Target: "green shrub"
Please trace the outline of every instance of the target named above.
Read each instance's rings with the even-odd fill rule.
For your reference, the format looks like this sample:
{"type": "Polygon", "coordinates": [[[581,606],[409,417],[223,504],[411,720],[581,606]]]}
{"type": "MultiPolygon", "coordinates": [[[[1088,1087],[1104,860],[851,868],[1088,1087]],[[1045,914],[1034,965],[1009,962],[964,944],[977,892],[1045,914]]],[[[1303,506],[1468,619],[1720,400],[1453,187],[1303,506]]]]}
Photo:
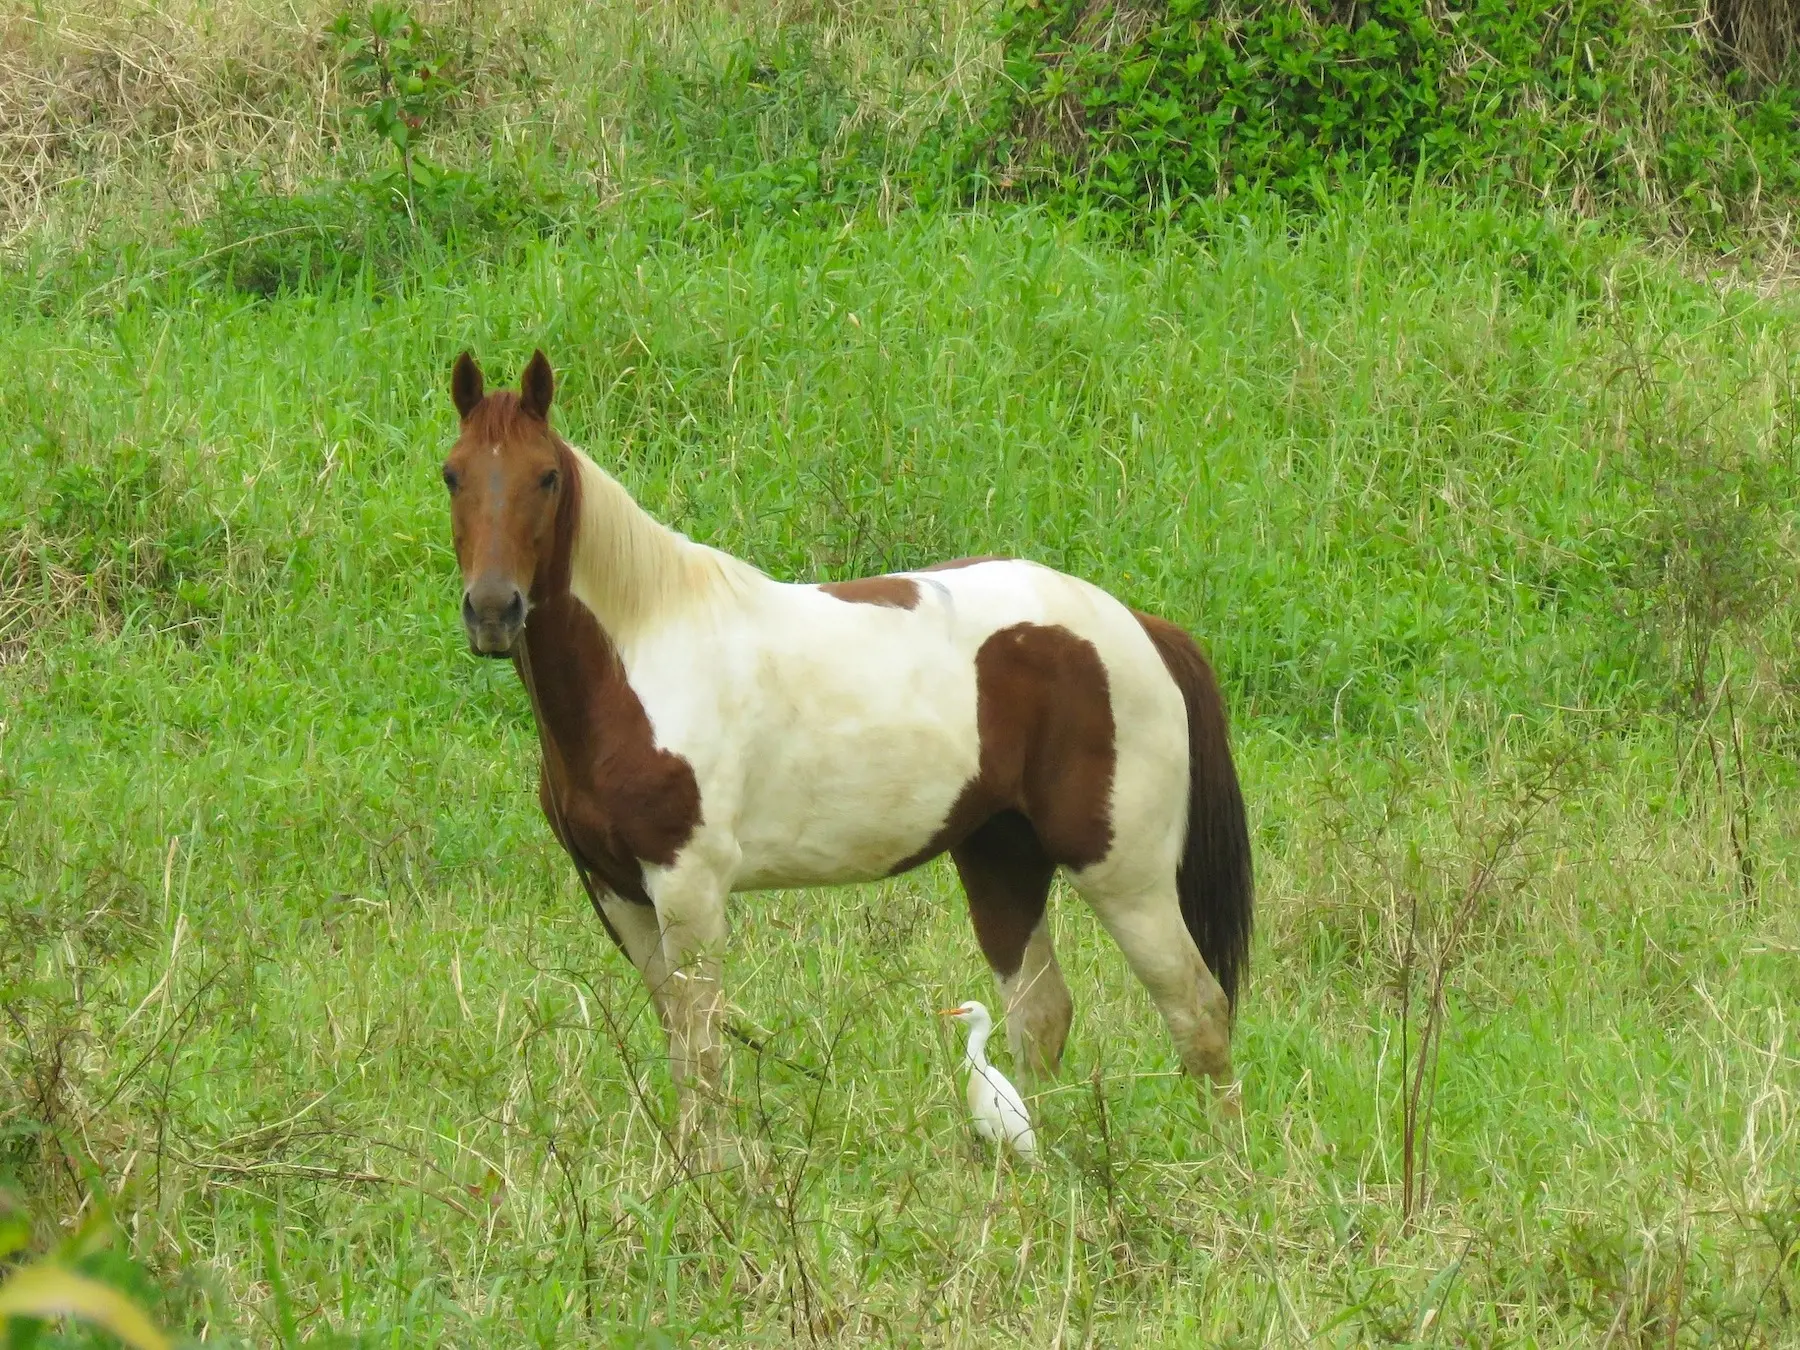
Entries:
{"type": "Polygon", "coordinates": [[[265,296],[284,291],[308,291],[366,277],[378,290],[406,271],[421,252],[489,253],[519,241],[559,233],[571,220],[571,202],[561,188],[545,188],[515,172],[476,173],[438,168],[416,158],[411,163],[411,190],[401,169],[321,184],[295,193],[271,192],[254,174],[233,179],[219,194],[213,214],[185,234],[186,246],[204,274],[229,289],[265,296]]]}
{"type": "MultiPolygon", "coordinates": [[[[492,256],[532,239],[561,234],[579,219],[565,163],[530,173],[514,168],[468,171],[443,167],[418,154],[411,135],[419,123],[441,114],[457,88],[422,31],[393,6],[378,6],[360,20],[341,19],[330,32],[346,51],[346,79],[372,130],[399,150],[398,163],[375,174],[352,171],[294,192],[273,191],[255,173],[238,176],[219,192],[212,215],[185,235],[184,251],[210,279],[231,290],[265,296],[363,281],[380,291],[435,255],[492,256]]],[[[674,69],[649,59],[638,73],[629,152],[639,163],[627,189],[633,216],[654,235],[855,208],[883,173],[883,144],[853,126],[856,103],[801,31],[766,46],[737,43],[716,59],[674,69]]]]}
{"type": "Polygon", "coordinates": [[[1689,223],[1715,228],[1741,219],[1760,202],[1800,195],[1800,97],[1791,85],[1766,84],[1752,97],[1741,74],[1721,79],[1686,12],[1624,0],[1474,0],[1452,9],[1422,0],[1362,0],[1328,5],[1295,0],[1239,5],[1220,0],[1119,3],[1114,0],[1005,0],[998,22],[1005,58],[1004,91],[975,134],[973,172],[994,187],[1047,186],[1053,195],[1138,212],[1250,191],[1269,191],[1291,200],[1315,200],[1355,175],[1420,175],[1573,195],[1579,203],[1676,208],[1689,223]]]}
{"type": "Polygon", "coordinates": [[[780,218],[857,205],[879,182],[886,166],[883,140],[857,122],[858,104],[830,62],[814,48],[804,28],[794,28],[770,44],[735,43],[716,59],[678,70],[650,63],[642,72],[634,120],[641,147],[681,188],[690,213],[734,225],[750,218],[780,218]]]}
{"type": "Polygon", "coordinates": [[[73,458],[59,446],[40,447],[45,492],[35,511],[0,516],[0,625],[13,639],[29,635],[56,615],[88,603],[110,623],[128,614],[143,612],[161,624],[188,626],[218,617],[235,560],[228,525],[195,492],[175,482],[163,455],[126,443],[93,460],[73,458]]]}

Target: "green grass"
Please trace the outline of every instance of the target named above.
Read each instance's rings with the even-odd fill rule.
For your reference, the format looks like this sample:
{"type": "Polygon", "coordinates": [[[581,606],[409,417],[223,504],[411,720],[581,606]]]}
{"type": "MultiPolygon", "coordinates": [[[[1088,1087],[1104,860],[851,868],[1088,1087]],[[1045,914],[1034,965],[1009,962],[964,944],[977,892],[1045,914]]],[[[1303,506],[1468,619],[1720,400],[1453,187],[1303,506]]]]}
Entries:
{"type": "Polygon", "coordinates": [[[655,233],[621,213],[510,258],[256,302],[180,275],[129,298],[14,272],[3,284],[0,605],[0,1164],[50,1232],[87,1195],[110,1204],[184,1330],[262,1343],[519,1344],[821,1341],[968,1344],[1800,1344],[1800,1066],[1793,1027],[1795,951],[1793,384],[1800,312],[1579,225],[1424,195],[1121,249],[1024,213],[655,233]],[[692,1180],[661,1142],[673,1108],[658,1032],[538,817],[530,714],[511,670],[464,655],[438,467],[453,431],[446,372],[464,345],[508,379],[540,343],[560,367],[560,424],[667,521],[790,578],[852,575],[964,552],[1022,552],[1189,624],[1212,648],[1229,692],[1258,851],[1261,924],[1235,1046],[1246,1094],[1241,1126],[1209,1118],[1122,960],[1072,894],[1054,904],[1077,1020],[1063,1077],[1036,1100],[1050,1162],[1034,1175],[995,1174],[963,1129],[953,1041],[929,1011],[990,987],[946,867],[849,890],[740,897],[727,979],[736,1020],[767,1047],[731,1049],[742,1169],[692,1180]],[[1471,920],[1451,959],[1426,1206],[1401,1222],[1401,1098],[1408,1049],[1399,990],[1415,911],[1427,966],[1465,895],[1471,920]],[[1684,703],[1683,641],[1705,629],[1704,707],[1684,703]],[[1519,797],[1549,760],[1550,801],[1515,839],[1519,797]]]}

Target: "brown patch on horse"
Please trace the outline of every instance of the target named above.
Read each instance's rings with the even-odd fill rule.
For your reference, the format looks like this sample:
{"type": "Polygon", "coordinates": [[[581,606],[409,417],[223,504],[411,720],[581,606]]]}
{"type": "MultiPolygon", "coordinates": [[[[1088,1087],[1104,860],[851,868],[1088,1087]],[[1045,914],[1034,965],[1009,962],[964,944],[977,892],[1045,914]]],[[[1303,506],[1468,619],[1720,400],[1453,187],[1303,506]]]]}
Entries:
{"type": "Polygon", "coordinates": [[[976,654],[979,771],[963,789],[940,830],[925,847],[892,869],[901,873],[948,849],[963,881],[979,941],[992,968],[1005,977],[1018,971],[1029,936],[1043,913],[1051,875],[1058,863],[1079,869],[1104,859],[1112,842],[1111,791],[1116,755],[1115,731],[1106,669],[1094,645],[1064,628],[1024,623],[996,631],[976,654]]]}
{"type": "Polygon", "coordinates": [[[520,670],[535,690],[543,752],[540,798],[553,830],[575,859],[623,898],[648,905],[642,865],[670,866],[702,820],[700,790],[691,765],[684,758],[658,747],[647,715],[606,635],[587,607],[567,590],[533,607],[524,635],[529,657],[520,670]]]}
{"type": "MultiPolygon", "coordinates": [[[[817,588],[847,602],[872,604],[908,610],[916,609],[920,598],[919,584],[908,576],[884,575],[839,582],[820,583],[817,588]]],[[[983,563],[1008,560],[996,554],[946,560],[930,564],[916,570],[923,573],[955,570],[983,563]]]]}
{"type": "Polygon", "coordinates": [[[932,572],[956,570],[980,564],[991,562],[1012,561],[1002,555],[980,555],[946,560],[930,564],[917,570],[921,572],[932,572]]]}
{"type": "Polygon", "coordinates": [[[984,642],[976,657],[982,790],[998,799],[997,807],[1022,810],[1054,862],[1078,868],[1100,861],[1112,842],[1110,799],[1115,760],[1115,732],[1107,673],[1095,645],[1062,627],[1022,623],[997,631],[984,642]]]}
{"type": "Polygon", "coordinates": [[[920,850],[894,867],[897,874],[949,850],[963,877],[977,931],[991,965],[1004,975],[1018,970],[1026,941],[1042,912],[1050,873],[1058,863],[1079,869],[1104,859],[1112,844],[1111,791],[1117,751],[1107,672],[1094,645],[1062,627],[1022,623],[994,632],[976,654],[979,771],[964,787],[939,832],[920,850]]]}
{"type": "Polygon", "coordinates": [[[920,597],[919,585],[909,577],[884,575],[838,582],[820,583],[816,588],[844,602],[869,604],[906,610],[917,608],[920,597]]]}

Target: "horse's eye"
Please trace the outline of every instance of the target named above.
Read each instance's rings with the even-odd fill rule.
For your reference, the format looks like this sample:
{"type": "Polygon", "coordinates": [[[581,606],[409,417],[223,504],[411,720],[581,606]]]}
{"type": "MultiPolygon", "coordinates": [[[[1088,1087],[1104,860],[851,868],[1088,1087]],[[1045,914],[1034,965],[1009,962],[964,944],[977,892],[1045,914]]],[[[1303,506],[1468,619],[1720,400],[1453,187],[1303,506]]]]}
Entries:
{"type": "Polygon", "coordinates": [[[540,479],[540,488],[546,491],[554,489],[558,481],[558,472],[553,469],[545,472],[540,479]]]}
{"type": "Polygon", "coordinates": [[[445,468],[442,475],[446,487],[450,492],[454,493],[458,486],[459,482],[458,474],[453,469],[445,468]]]}

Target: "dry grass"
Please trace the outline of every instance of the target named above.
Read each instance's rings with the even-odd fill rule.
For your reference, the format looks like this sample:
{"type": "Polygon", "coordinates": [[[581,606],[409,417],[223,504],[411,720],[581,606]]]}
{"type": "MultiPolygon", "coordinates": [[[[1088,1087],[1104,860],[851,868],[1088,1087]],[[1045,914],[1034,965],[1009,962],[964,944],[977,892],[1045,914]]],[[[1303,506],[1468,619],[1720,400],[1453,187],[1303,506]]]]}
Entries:
{"type": "MultiPolygon", "coordinates": [[[[156,0],[123,5],[79,0],[47,10],[26,0],[5,0],[0,12],[0,248],[44,236],[78,241],[119,213],[202,215],[221,176],[250,169],[283,188],[379,161],[387,151],[362,133],[325,29],[345,6],[319,0],[156,0]]],[[[572,6],[536,0],[424,0],[411,10],[434,33],[462,88],[452,117],[427,130],[423,149],[457,163],[506,145],[555,146],[575,170],[603,178],[619,169],[645,59],[676,68],[716,56],[731,45],[802,28],[855,98],[860,112],[843,129],[876,122],[888,133],[926,125],[947,109],[968,106],[989,67],[981,0],[954,0],[925,7],[798,3],[744,6],[720,0],[638,6],[618,0],[572,6]]]]}
{"type": "MultiPolygon", "coordinates": [[[[9,242],[53,219],[59,200],[78,195],[90,213],[140,195],[165,198],[189,212],[200,206],[196,194],[212,176],[243,162],[257,162],[296,175],[315,170],[332,100],[332,70],[320,47],[317,27],[292,13],[282,17],[267,6],[59,6],[50,18],[38,7],[19,6],[0,26],[0,215],[9,242]]],[[[63,223],[78,232],[92,226],[92,215],[63,223]]]]}
{"type": "Polygon", "coordinates": [[[23,659],[37,633],[63,621],[82,606],[87,590],[84,579],[78,572],[47,557],[42,538],[30,528],[8,532],[0,556],[0,667],[23,659]]]}
{"type": "Polygon", "coordinates": [[[1800,10],[1786,0],[1709,0],[1704,15],[1727,58],[1739,66],[1756,85],[1772,82],[1794,73],[1796,59],[1800,57],[1800,10]]]}

